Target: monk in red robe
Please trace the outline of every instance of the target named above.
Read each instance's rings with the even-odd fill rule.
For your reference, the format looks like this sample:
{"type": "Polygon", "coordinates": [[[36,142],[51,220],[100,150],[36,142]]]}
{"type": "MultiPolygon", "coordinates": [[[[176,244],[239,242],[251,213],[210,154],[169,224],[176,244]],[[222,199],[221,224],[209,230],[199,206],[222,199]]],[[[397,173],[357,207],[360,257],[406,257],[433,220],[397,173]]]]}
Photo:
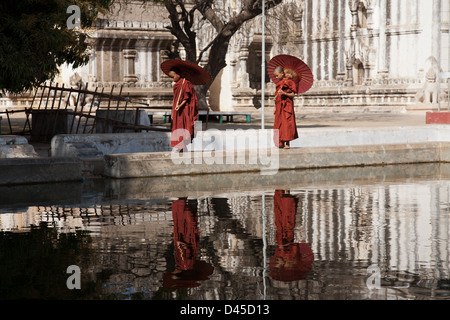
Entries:
{"type": "Polygon", "coordinates": [[[173,67],[169,73],[169,75],[175,83],[173,89],[174,94],[172,110],[172,123],[171,146],[181,152],[186,149],[186,146],[191,143],[195,135],[195,122],[198,118],[198,99],[192,83],[181,75],[179,68],[173,67]]]}
{"type": "Polygon", "coordinates": [[[274,113],[275,117],[274,124],[274,130],[278,130],[278,139],[275,133],[275,143],[279,148],[290,149],[290,141],[294,140],[298,138],[298,134],[296,125],[293,99],[297,91],[297,86],[293,80],[289,79],[282,67],[279,66],[274,69],[274,74],[278,81],[276,84],[275,99],[275,109],[274,113]]]}

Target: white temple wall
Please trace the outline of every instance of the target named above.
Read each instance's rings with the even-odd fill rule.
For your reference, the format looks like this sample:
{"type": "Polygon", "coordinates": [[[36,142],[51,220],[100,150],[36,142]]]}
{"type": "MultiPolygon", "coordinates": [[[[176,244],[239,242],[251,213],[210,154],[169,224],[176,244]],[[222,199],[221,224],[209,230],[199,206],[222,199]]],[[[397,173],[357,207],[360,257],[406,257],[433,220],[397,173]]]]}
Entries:
{"type": "MultiPolygon", "coordinates": [[[[274,38],[284,33],[281,21],[271,18],[273,12],[267,15],[266,30],[267,61],[275,55],[284,53],[298,56],[309,65],[314,75],[315,83],[311,90],[297,99],[297,105],[316,107],[380,106],[384,108],[413,104],[420,98],[430,70],[438,73],[439,44],[442,71],[449,71],[450,40],[449,27],[449,0],[285,0],[284,6],[292,5],[297,10],[292,17],[287,17],[292,25],[298,26],[286,41],[274,38]],[[372,96],[367,96],[368,87],[372,96]],[[437,21],[440,13],[442,22],[437,21]]],[[[152,10],[153,6],[144,8],[137,2],[130,1],[121,11],[99,20],[98,28],[92,36],[94,43],[89,64],[85,67],[75,70],[65,66],[60,78],[69,78],[71,72],[77,72],[93,86],[108,87],[125,83],[128,87],[161,89],[164,95],[170,95],[170,80],[160,71],[160,64],[166,58],[163,53],[174,37],[163,27],[168,23],[166,9],[152,10]]],[[[213,110],[229,110],[242,107],[255,108],[260,92],[257,73],[260,69],[261,34],[261,17],[257,17],[242,28],[233,38],[228,51],[227,66],[210,90],[210,103],[213,110]]],[[[205,25],[197,30],[199,38],[199,48],[208,43],[212,32],[205,25]]],[[[222,12],[229,5],[235,6],[225,14],[232,14],[239,1],[224,0],[217,3],[222,12]]],[[[267,82],[267,93],[272,94],[273,84],[267,82]]],[[[273,104],[272,99],[268,99],[266,105],[273,104]]],[[[275,8],[282,13],[282,6],[275,8]]]]}
{"type": "MultiPolygon", "coordinates": [[[[290,44],[281,44],[275,38],[270,57],[280,54],[288,54],[297,55],[309,65],[314,75],[315,84],[312,90],[298,101],[302,105],[326,106],[375,105],[386,107],[391,104],[400,107],[415,104],[424,87],[428,71],[432,68],[436,69],[438,56],[439,30],[441,30],[441,62],[442,70],[448,70],[449,41],[448,26],[448,2],[440,0],[364,0],[360,1],[350,0],[327,1],[323,0],[291,0],[284,3],[295,3],[304,9],[300,17],[302,29],[297,38],[290,44]],[[372,92],[380,92],[370,98],[365,97],[366,87],[370,87],[372,92]],[[346,88],[353,91],[347,93],[355,97],[344,95],[339,88],[346,88]],[[437,11],[442,10],[442,23],[439,25],[437,11]],[[339,90],[330,95],[330,89],[323,88],[335,88],[339,90]]],[[[245,61],[237,56],[235,68],[232,58],[229,62],[229,69],[222,74],[222,86],[228,88],[220,92],[233,91],[233,83],[240,80],[247,69],[241,65],[251,61],[251,51],[245,61]],[[231,76],[231,82],[223,77],[231,76]]],[[[220,107],[225,104],[230,95],[220,96],[220,107]]],[[[280,21],[275,20],[268,25],[280,28],[280,21]]],[[[257,35],[260,22],[255,21],[253,25],[257,35]]],[[[246,86],[241,80],[239,90],[246,86]]],[[[268,84],[269,91],[273,88],[268,84]]],[[[233,49],[229,48],[232,56],[233,49]]]]}

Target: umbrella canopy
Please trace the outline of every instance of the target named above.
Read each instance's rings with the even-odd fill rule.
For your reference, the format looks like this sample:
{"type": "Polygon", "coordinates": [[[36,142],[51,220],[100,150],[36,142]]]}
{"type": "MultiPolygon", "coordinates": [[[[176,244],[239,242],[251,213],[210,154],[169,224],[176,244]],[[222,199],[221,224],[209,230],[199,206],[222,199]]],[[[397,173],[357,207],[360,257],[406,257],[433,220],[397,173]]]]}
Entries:
{"type": "Polygon", "coordinates": [[[168,60],[162,63],[161,66],[162,71],[166,74],[169,75],[170,70],[175,67],[179,69],[181,74],[180,75],[188,80],[195,85],[203,85],[208,84],[212,82],[212,78],[210,74],[203,68],[193,63],[184,60],[172,59],[173,60],[168,60]]]}
{"type": "Polygon", "coordinates": [[[313,74],[307,64],[298,58],[293,56],[287,55],[277,55],[270,60],[268,64],[267,69],[269,76],[273,82],[277,83],[279,81],[275,78],[274,71],[277,66],[281,66],[284,70],[286,76],[292,79],[297,85],[298,93],[305,93],[312,87],[314,80],[313,74]]]}
{"type": "Polygon", "coordinates": [[[169,289],[194,288],[200,286],[202,281],[208,280],[209,276],[213,274],[214,268],[212,265],[204,261],[196,260],[192,269],[184,270],[179,270],[172,272],[166,272],[163,276],[163,287],[169,289]]]}
{"type": "Polygon", "coordinates": [[[311,247],[306,243],[291,243],[277,249],[274,255],[270,260],[270,264],[269,268],[270,272],[269,276],[275,280],[287,282],[301,280],[305,279],[309,272],[313,268],[314,256],[311,247]]]}

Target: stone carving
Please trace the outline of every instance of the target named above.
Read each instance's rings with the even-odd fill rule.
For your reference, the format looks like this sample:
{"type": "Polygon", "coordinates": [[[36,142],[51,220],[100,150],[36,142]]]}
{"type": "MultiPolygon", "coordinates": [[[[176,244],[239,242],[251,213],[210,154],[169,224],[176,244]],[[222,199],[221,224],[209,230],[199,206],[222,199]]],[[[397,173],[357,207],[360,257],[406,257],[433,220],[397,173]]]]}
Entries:
{"type": "Polygon", "coordinates": [[[437,75],[434,69],[430,67],[426,75],[426,81],[424,86],[423,89],[418,92],[416,96],[416,102],[427,104],[437,104],[438,102],[438,83],[436,82],[437,78],[437,75]]]}
{"type": "Polygon", "coordinates": [[[92,95],[87,95],[84,98],[84,94],[80,94],[78,98],[78,93],[74,90],[78,90],[81,88],[83,91],[86,87],[86,84],[78,72],[75,72],[71,77],[70,75],[69,82],[70,88],[71,88],[76,92],[69,92],[65,99],[66,103],[68,99],[68,108],[75,110],[76,106],[78,111],[82,111],[86,107],[90,106],[92,102],[92,95]],[[81,106],[82,101],[85,103],[81,106]],[[78,105],[76,104],[78,99],[78,105]]]}

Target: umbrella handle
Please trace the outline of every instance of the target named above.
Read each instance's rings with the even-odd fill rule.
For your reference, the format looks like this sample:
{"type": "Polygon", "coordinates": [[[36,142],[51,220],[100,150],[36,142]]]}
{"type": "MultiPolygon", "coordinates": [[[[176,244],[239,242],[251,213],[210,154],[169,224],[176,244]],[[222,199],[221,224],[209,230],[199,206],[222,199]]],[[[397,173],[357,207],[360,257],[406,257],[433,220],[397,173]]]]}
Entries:
{"type": "Polygon", "coordinates": [[[184,84],[185,82],[185,78],[183,78],[183,83],[182,83],[180,92],[178,97],[177,102],[175,107],[176,111],[178,111],[177,106],[178,108],[179,100],[180,100],[183,89],[184,84]]]}

